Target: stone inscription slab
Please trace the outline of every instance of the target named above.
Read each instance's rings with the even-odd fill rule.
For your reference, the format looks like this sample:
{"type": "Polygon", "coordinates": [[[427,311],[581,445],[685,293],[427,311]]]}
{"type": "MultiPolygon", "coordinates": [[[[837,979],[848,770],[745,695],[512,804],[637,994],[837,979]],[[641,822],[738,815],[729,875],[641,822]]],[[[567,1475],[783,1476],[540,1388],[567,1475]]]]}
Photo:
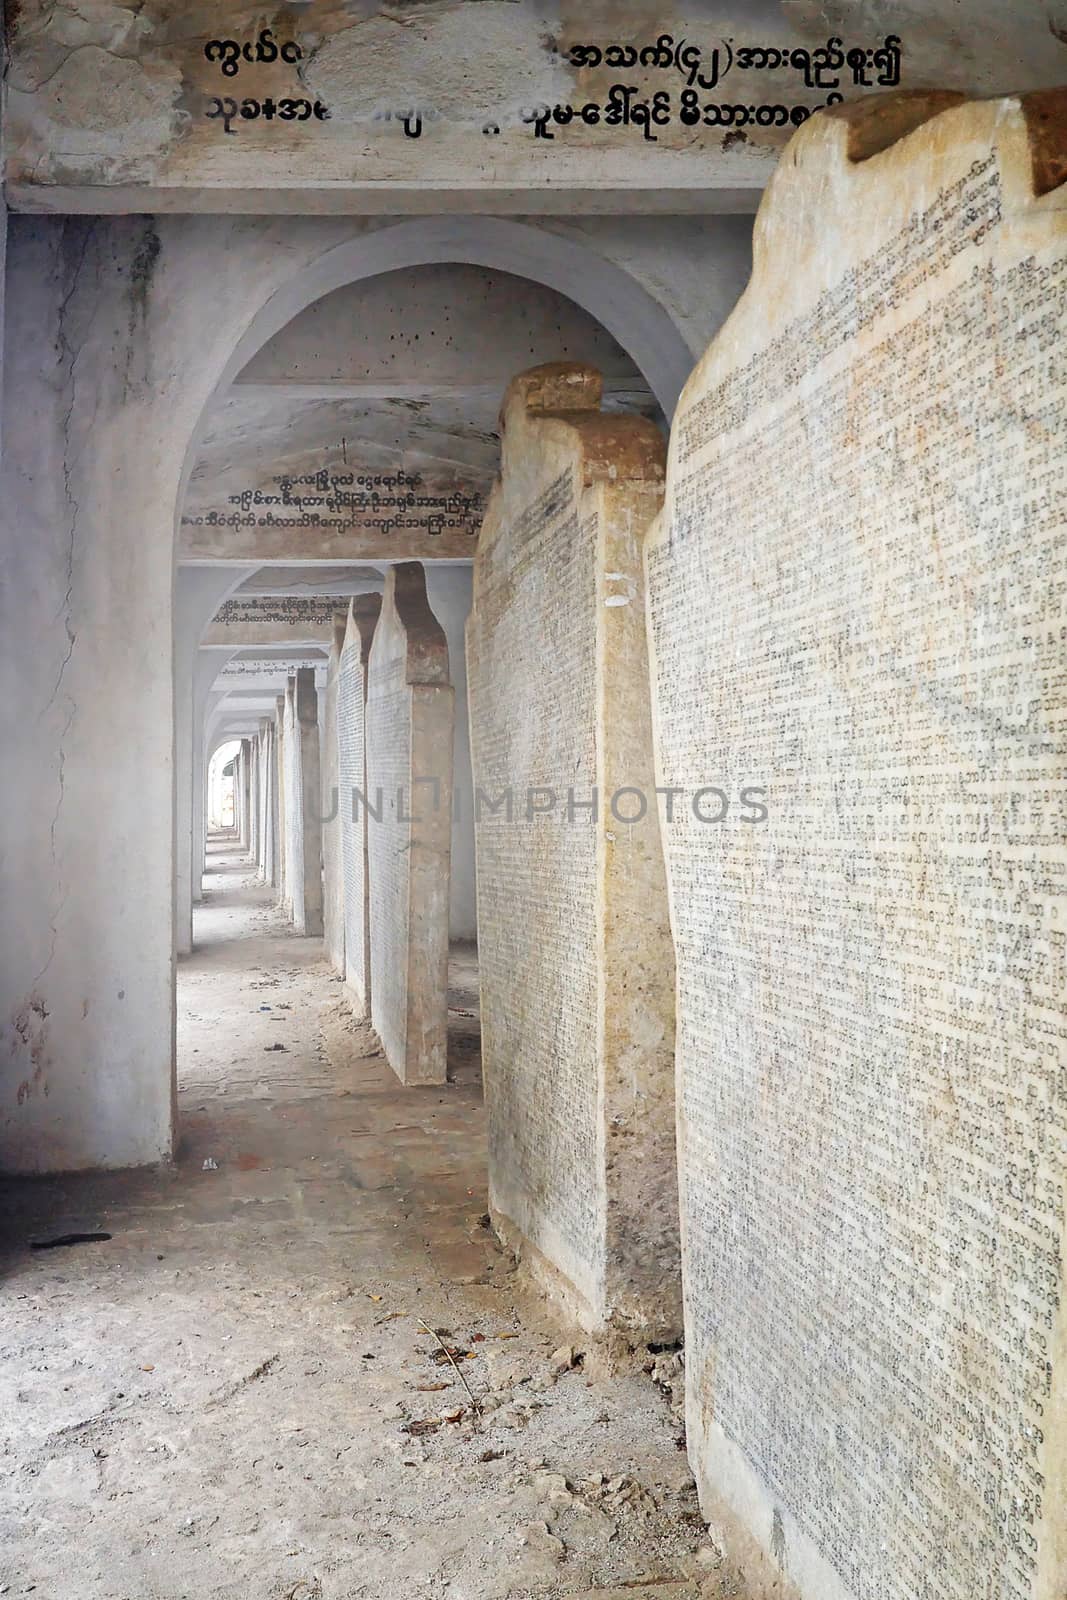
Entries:
{"type": "Polygon", "coordinates": [[[223,604],[205,631],[201,642],[204,647],[226,646],[231,648],[264,644],[289,644],[295,640],[329,645],[332,641],[332,620],[337,601],[331,597],[287,596],[232,599],[223,604]]]}
{"type": "Polygon", "coordinates": [[[811,1600],[1058,1600],[1067,1590],[1064,1501],[1067,1430],[1062,1270],[1067,1129],[1067,733],[1065,476],[1067,256],[1064,99],[1037,103],[902,104],[886,114],[821,119],[796,137],[760,210],[752,284],[684,391],[671,442],[667,505],[646,553],[659,783],[765,784],[770,818],[762,828],[713,829],[685,814],[666,836],[677,971],[689,1445],[706,1505],[725,1499],[811,1600]]]}
{"type": "Polygon", "coordinates": [[[335,611],[333,617],[333,636],[326,673],[323,713],[321,760],[322,791],[323,921],[324,948],[328,960],[336,973],[343,978],[345,970],[344,888],[339,764],[338,713],[340,667],[347,626],[347,611],[335,611]]]}
{"type": "Polygon", "coordinates": [[[301,666],[295,677],[294,708],[294,729],[298,746],[297,764],[301,791],[301,814],[297,848],[302,858],[301,897],[294,904],[294,925],[297,931],[311,937],[322,937],[323,931],[322,777],[319,697],[315,682],[315,669],[301,666]]]}
{"type": "Polygon", "coordinates": [[[611,817],[610,788],[636,784],[651,794],[651,746],[640,570],[641,540],[662,496],[662,441],[650,423],[600,415],[600,375],[589,366],[561,365],[533,369],[512,382],[505,404],[503,470],[480,536],[467,641],[474,773],[483,1062],[490,1121],[490,1199],[498,1230],[525,1251],[588,1326],[666,1327],[679,1322],[677,1217],[674,1179],[672,977],[662,858],[655,812],[633,828],[611,817]],[[598,792],[604,815],[591,811],[598,792]]]}
{"type": "Polygon", "coordinates": [[[341,839],[344,915],[345,978],[356,1009],[365,1016],[370,1006],[370,915],[368,852],[369,809],[367,804],[366,735],[367,662],[381,603],[379,595],[356,598],[350,607],[340,659],[337,708],[337,737],[339,761],[339,816],[341,839]]]}
{"type": "Polygon", "coordinates": [[[312,9],[239,3],[195,12],[174,0],[82,7],[76,26],[42,0],[22,0],[8,18],[6,181],[12,205],[61,211],[109,190],[146,210],[209,209],[224,195],[234,209],[269,211],[280,194],[301,210],[387,210],[419,188],[452,191],[455,209],[529,208],[529,192],[607,191],[599,206],[609,210],[612,190],[676,195],[710,209],[759,186],[792,128],[829,100],[916,82],[1031,82],[1039,50],[1051,51],[1043,16],[1009,31],[974,28],[965,50],[942,18],[918,51],[918,24],[900,34],[845,18],[834,32],[822,15],[756,18],[740,0],[710,12],[705,0],[682,5],[613,3],[575,9],[550,0],[427,0],[399,20],[394,8],[343,0],[317,0],[312,9]]]}
{"type": "Polygon", "coordinates": [[[477,486],[452,474],[427,478],[416,471],[363,472],[325,465],[303,473],[278,474],[254,487],[243,486],[227,495],[225,504],[203,503],[195,492],[181,514],[178,559],[268,559],[298,554],[305,559],[425,558],[470,557],[484,507],[477,486]]]}
{"type": "Polygon", "coordinates": [[[296,674],[288,682],[285,699],[285,721],[283,750],[285,803],[284,818],[286,908],[294,927],[301,928],[304,897],[304,794],[301,739],[296,702],[296,674]]]}
{"type": "Polygon", "coordinates": [[[268,719],[261,719],[258,740],[260,775],[259,790],[259,824],[257,840],[257,876],[266,883],[273,884],[276,872],[276,823],[277,783],[274,744],[275,732],[273,722],[268,719]]]}
{"type": "Polygon", "coordinates": [[[419,563],[401,563],[389,568],[381,609],[367,661],[366,738],[367,799],[375,810],[367,819],[367,863],[369,867],[371,1018],[392,1068],[404,1083],[443,1083],[446,1078],[448,929],[454,693],[450,681],[446,638],[427,602],[424,571],[419,563]]]}
{"type": "Polygon", "coordinates": [[[236,684],[251,678],[275,678],[292,676],[303,666],[322,667],[321,658],[307,656],[296,659],[279,659],[265,656],[256,658],[232,660],[219,672],[215,681],[217,685],[236,684]]]}

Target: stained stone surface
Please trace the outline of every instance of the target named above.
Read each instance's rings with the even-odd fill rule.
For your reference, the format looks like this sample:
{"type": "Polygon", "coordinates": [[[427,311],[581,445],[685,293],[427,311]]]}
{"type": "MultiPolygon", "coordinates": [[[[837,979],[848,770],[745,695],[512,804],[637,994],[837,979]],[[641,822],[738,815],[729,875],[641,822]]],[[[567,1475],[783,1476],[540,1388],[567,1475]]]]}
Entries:
{"type": "Polygon", "coordinates": [[[390,1064],[403,1083],[443,1083],[446,1078],[447,981],[454,696],[445,634],[428,606],[423,566],[413,562],[391,566],[367,662],[366,735],[367,800],[375,812],[366,819],[367,861],[370,876],[371,976],[371,1017],[390,1064]]]}
{"type": "Polygon", "coordinates": [[[370,595],[355,598],[350,605],[340,659],[337,708],[337,734],[339,758],[338,818],[340,827],[344,928],[344,974],[354,1005],[362,1016],[370,1007],[370,882],[368,862],[370,813],[367,806],[366,734],[367,665],[375,627],[381,608],[381,596],[370,595]]]}
{"type": "Polygon", "coordinates": [[[640,0],[603,0],[581,7],[547,0],[427,0],[403,8],[367,0],[315,0],[314,5],[189,5],[187,0],[97,0],[76,6],[21,0],[8,8],[6,179],[10,204],[30,209],[379,211],[441,208],[583,211],[627,208],[720,211],[750,205],[797,120],[836,96],[879,95],[895,82],[910,87],[944,84],[976,93],[1053,83],[1061,66],[1061,16],[1053,8],[994,0],[930,0],[908,8],[861,0],[722,0],[640,0]]]}
{"type": "Polygon", "coordinates": [[[600,414],[600,374],[585,365],[559,364],[534,369],[513,381],[504,404],[503,468],[480,536],[467,641],[474,774],[483,1054],[490,1122],[490,1197],[497,1228],[530,1259],[586,1326],[674,1330],[680,1322],[673,1087],[673,980],[661,846],[654,799],[641,566],[642,538],[662,499],[663,449],[660,433],[646,421],[600,414]],[[643,821],[627,824],[639,805],[631,793],[611,811],[611,797],[627,786],[653,801],[643,821]]]}
{"type": "Polygon", "coordinates": [[[783,160],[758,216],[753,282],[686,387],[672,436],[665,510],[646,552],[659,784],[766,785],[767,822],[704,826],[684,807],[666,845],[676,955],[689,1446],[706,1506],[730,1506],[810,1600],[1058,1600],[1066,1591],[1067,1356],[1061,1298],[1067,1120],[1064,582],[1065,372],[1067,107],[1061,95],[986,103],[911,100],[805,128],[783,160]]]}

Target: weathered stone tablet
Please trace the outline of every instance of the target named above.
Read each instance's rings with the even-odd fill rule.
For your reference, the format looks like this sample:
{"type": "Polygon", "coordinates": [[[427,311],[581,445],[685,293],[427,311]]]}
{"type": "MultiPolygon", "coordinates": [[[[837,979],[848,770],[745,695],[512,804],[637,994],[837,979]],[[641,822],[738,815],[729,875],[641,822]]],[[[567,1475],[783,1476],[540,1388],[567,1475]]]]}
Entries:
{"type": "Polygon", "coordinates": [[[379,594],[356,597],[350,604],[339,662],[337,697],[337,722],[339,790],[338,811],[341,845],[341,870],[343,889],[343,918],[344,976],[355,1008],[362,1015],[369,1014],[371,986],[370,975],[370,913],[368,855],[369,808],[368,803],[366,733],[367,662],[382,600],[379,594]]]}
{"type": "Polygon", "coordinates": [[[1061,1294],[1067,1140],[1067,616],[1065,312],[1067,280],[1067,99],[1052,95],[979,104],[917,97],[815,118],[786,151],[759,213],[752,284],[685,389],[672,434],[666,508],[646,552],[659,783],[686,793],[715,784],[730,798],[725,821],[706,824],[685,804],[665,836],[676,956],[689,1444],[706,1504],[725,1501],[810,1600],[1058,1600],[1067,1590],[1067,1355],[1061,1294]],[[737,803],[748,787],[764,789],[765,822],[737,803]]]}
{"type": "Polygon", "coordinates": [[[676,1329],[680,1320],[673,1084],[673,972],[652,768],[641,554],[646,527],[661,505],[664,445],[651,422],[600,413],[600,375],[591,367],[563,364],[533,369],[512,382],[504,404],[503,468],[480,535],[467,640],[476,813],[478,915],[484,1068],[490,1120],[490,1198],[497,1229],[533,1262],[587,1328],[676,1329]]]}
{"type": "Polygon", "coordinates": [[[322,793],[323,916],[324,949],[330,964],[341,977],[345,976],[345,887],[344,883],[342,797],[341,793],[338,708],[341,662],[347,629],[347,612],[334,612],[333,631],[323,699],[323,737],[321,753],[322,793]]]}
{"type": "Polygon", "coordinates": [[[297,644],[318,643],[328,646],[332,642],[333,612],[337,603],[328,596],[255,596],[234,598],[225,602],[205,631],[202,642],[205,646],[235,649],[258,645],[280,644],[288,647],[297,644]]]}
{"type": "Polygon", "coordinates": [[[321,786],[317,695],[313,668],[301,668],[289,677],[281,715],[283,726],[279,765],[280,786],[283,798],[280,814],[284,869],[280,899],[297,933],[320,937],[323,931],[323,905],[321,831],[321,786]]]}
{"type": "Polygon", "coordinates": [[[283,909],[294,924],[303,898],[303,852],[300,846],[303,828],[303,794],[300,770],[300,743],[296,711],[296,681],[294,673],[288,678],[285,698],[283,742],[281,748],[284,826],[283,830],[285,867],[283,909]]]}
{"type": "Polygon", "coordinates": [[[291,706],[293,678],[289,677],[285,694],[276,697],[275,726],[275,764],[277,784],[277,839],[278,869],[276,881],[278,906],[287,916],[291,909],[291,855],[288,814],[292,781],[291,766],[291,706]]]}
{"type": "Polygon", "coordinates": [[[392,1068],[405,1084],[442,1083],[446,1078],[447,981],[453,727],[454,705],[445,635],[427,603],[424,569],[416,562],[391,566],[367,664],[366,738],[367,758],[367,800],[374,809],[367,824],[371,942],[371,1018],[392,1068]]]}
{"type": "Polygon", "coordinates": [[[314,667],[299,667],[295,676],[293,708],[294,714],[294,760],[300,795],[299,805],[300,817],[294,843],[298,866],[300,893],[298,898],[294,886],[293,919],[296,932],[317,937],[323,934],[322,832],[320,742],[317,692],[314,667]]]}
{"type": "Polygon", "coordinates": [[[260,816],[257,858],[257,876],[267,884],[274,884],[277,872],[277,809],[278,801],[275,740],[276,732],[274,719],[264,718],[260,722],[258,741],[260,770],[259,809],[260,816]]]}

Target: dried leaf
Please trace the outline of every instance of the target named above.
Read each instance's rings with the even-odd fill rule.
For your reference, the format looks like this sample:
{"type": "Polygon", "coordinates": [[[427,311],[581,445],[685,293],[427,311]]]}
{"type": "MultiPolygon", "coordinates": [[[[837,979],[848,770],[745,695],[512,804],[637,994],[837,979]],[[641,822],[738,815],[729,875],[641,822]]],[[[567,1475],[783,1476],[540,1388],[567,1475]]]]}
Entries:
{"type": "Polygon", "coordinates": [[[435,1365],[442,1366],[455,1361],[472,1358],[471,1352],[455,1347],[446,1347],[432,1353],[431,1358],[435,1365]]]}

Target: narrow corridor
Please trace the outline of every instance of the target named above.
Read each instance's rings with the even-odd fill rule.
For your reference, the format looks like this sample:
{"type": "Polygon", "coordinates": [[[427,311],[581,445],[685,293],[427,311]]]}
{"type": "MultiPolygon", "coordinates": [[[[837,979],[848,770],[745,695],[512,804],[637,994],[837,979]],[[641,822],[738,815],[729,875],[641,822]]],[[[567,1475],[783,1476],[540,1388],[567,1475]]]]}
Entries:
{"type": "Polygon", "coordinates": [[[613,1362],[571,1342],[483,1225],[486,1162],[477,1051],[472,949],[458,950],[450,997],[452,1076],[447,1087],[403,1089],[345,1005],[317,940],[293,936],[232,842],[210,845],[203,903],[196,909],[196,952],[179,967],[180,1152],[174,1168],[4,1184],[6,1294],[0,1374],[0,1585],[53,1600],[173,1600],[211,1595],[239,1600],[399,1600],[415,1593],[469,1600],[532,1596],[722,1596],[739,1593],[700,1521],[677,1419],[647,1369],[669,1378],[678,1357],[641,1351],[613,1362]],[[52,1249],[30,1247],[75,1232],[111,1236],[52,1249]]]}

